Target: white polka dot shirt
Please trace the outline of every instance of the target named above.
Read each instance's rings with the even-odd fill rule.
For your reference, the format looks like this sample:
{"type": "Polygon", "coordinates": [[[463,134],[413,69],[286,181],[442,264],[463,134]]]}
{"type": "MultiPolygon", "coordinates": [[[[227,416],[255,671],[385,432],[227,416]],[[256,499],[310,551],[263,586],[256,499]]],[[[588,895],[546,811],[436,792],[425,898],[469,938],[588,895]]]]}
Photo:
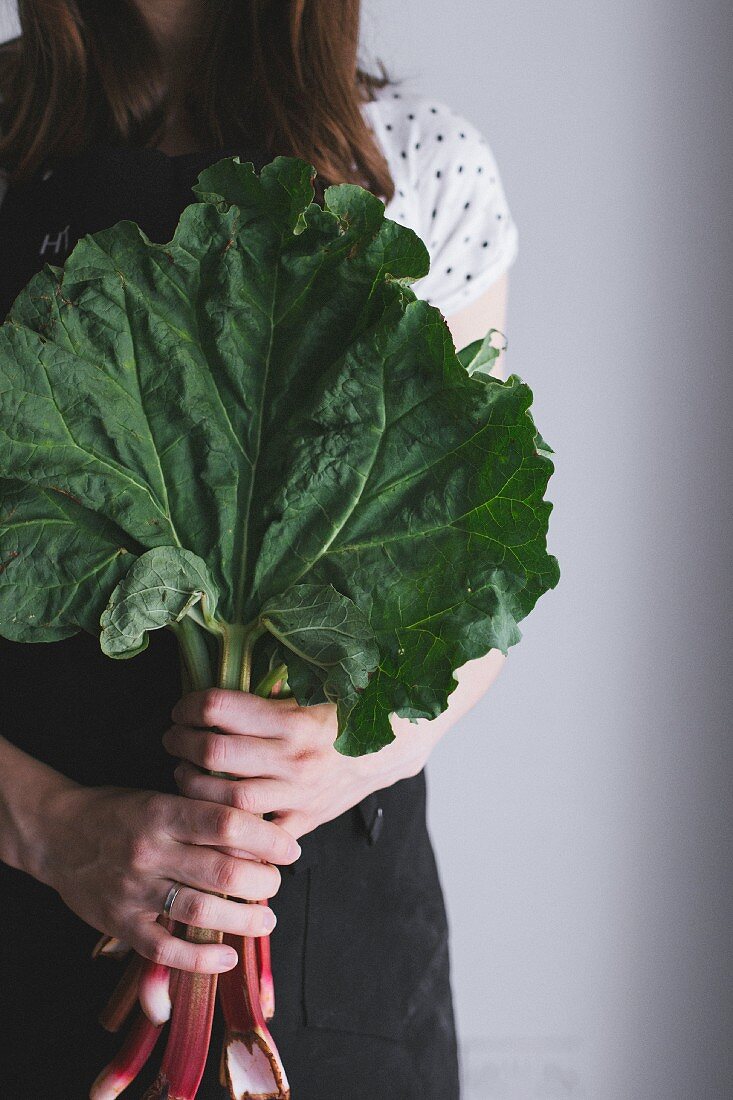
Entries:
{"type": "MultiPolygon", "coordinates": [[[[510,213],[494,155],[487,141],[473,124],[440,101],[413,92],[395,91],[388,87],[375,90],[376,100],[363,104],[363,112],[385,156],[395,184],[395,195],[386,207],[386,216],[416,231],[428,248],[431,261],[429,274],[412,284],[415,293],[440,309],[446,317],[471,304],[513,264],[518,250],[517,228],[510,213]]],[[[5,190],[5,182],[0,172],[0,203],[5,190]]]]}
{"type": "Polygon", "coordinates": [[[411,285],[416,294],[439,308],[445,316],[458,312],[480,297],[513,263],[518,253],[518,233],[506,200],[493,150],[476,126],[442,102],[419,94],[386,87],[375,91],[376,99],[361,108],[384,154],[395,183],[395,194],[386,207],[386,216],[416,231],[429,249],[431,264],[429,274],[411,285]]]}

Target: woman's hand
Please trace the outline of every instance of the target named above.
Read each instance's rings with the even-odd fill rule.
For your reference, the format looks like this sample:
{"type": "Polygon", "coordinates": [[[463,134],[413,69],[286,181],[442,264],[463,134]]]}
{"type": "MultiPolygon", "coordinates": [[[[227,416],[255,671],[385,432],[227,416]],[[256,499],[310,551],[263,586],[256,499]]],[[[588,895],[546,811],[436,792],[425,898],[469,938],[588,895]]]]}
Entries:
{"type": "Polygon", "coordinates": [[[45,825],[37,844],[35,876],[56,889],[66,904],[89,925],[130,945],[143,957],[176,969],[212,973],[232,969],[238,958],[232,948],[220,944],[198,945],[173,936],[157,921],[172,883],[184,883],[175,899],[171,914],[177,921],[219,931],[252,936],[267,934],[275,925],[275,916],[267,906],[217,897],[216,892],[249,901],[272,897],[280,887],[281,875],[275,864],[290,864],[300,856],[299,846],[284,829],[247,811],[168,794],[117,787],[88,788],[69,782],[56,791],[43,808],[45,825]]]}
{"type": "Polygon", "coordinates": [[[177,702],[171,714],[174,724],[163,734],[165,749],[182,760],[174,774],[181,791],[192,798],[230,805],[257,814],[270,813],[287,832],[297,838],[346,811],[372,792],[420,770],[430,750],[415,738],[407,753],[392,751],[393,745],[367,756],[354,758],[341,755],[333,746],[337,733],[336,707],[331,703],[302,707],[293,699],[264,699],[252,694],[228,689],[213,688],[187,693],[177,702]],[[201,770],[223,772],[235,778],[220,778],[204,774],[201,770]]]}

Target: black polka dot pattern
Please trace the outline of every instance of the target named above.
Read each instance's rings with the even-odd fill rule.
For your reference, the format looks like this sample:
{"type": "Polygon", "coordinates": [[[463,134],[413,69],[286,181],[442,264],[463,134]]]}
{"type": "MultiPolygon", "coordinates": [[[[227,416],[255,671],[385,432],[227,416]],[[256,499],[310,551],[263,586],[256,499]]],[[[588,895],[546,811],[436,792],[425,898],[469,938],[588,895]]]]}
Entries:
{"type": "MultiPolygon", "coordinates": [[[[470,304],[514,263],[518,249],[517,227],[508,208],[498,167],[491,147],[475,125],[445,104],[414,92],[393,92],[390,87],[375,90],[375,99],[363,105],[364,116],[386,158],[395,184],[395,195],[386,208],[387,216],[415,230],[427,244],[431,262],[429,274],[412,285],[416,293],[441,309],[446,316],[470,304]]],[[[0,171],[0,203],[6,190],[7,180],[0,171]]]]}
{"type": "Polygon", "coordinates": [[[386,215],[415,230],[427,245],[431,261],[429,274],[413,284],[414,293],[440,308],[446,316],[459,311],[487,290],[514,262],[518,249],[518,232],[508,207],[498,167],[491,147],[475,124],[445,104],[414,92],[393,93],[389,87],[376,91],[376,99],[364,105],[365,117],[382,149],[395,182],[395,197],[387,204],[386,215]]]}

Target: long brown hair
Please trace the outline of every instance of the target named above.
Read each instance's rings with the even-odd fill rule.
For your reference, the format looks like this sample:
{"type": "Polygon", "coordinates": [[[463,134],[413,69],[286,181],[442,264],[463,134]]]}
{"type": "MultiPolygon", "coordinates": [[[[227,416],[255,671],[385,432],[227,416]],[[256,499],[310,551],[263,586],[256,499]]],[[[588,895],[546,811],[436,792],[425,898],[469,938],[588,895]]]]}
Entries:
{"type": "MultiPolygon", "coordinates": [[[[320,184],[356,182],[388,201],[395,187],[384,157],[361,112],[361,103],[374,98],[374,89],[392,83],[380,61],[380,76],[366,72],[357,64],[361,0],[213,0],[207,6],[200,47],[195,50],[187,103],[202,141],[212,149],[254,144],[274,155],[300,156],[316,167],[320,184]]],[[[157,47],[133,0],[19,0],[22,35],[0,51],[0,129],[0,163],[13,181],[29,178],[49,157],[77,152],[96,139],[131,144],[150,144],[161,130],[168,95],[157,47]]]]}

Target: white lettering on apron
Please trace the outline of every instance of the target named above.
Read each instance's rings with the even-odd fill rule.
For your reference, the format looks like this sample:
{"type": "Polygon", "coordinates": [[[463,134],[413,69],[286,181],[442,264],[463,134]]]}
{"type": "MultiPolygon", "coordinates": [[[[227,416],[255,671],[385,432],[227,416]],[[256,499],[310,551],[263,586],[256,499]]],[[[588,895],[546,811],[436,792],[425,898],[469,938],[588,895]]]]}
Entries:
{"type": "Polygon", "coordinates": [[[67,225],[64,229],[57,234],[55,238],[47,232],[38,254],[43,256],[47,250],[53,249],[55,255],[58,255],[62,247],[67,251],[69,246],[69,233],[70,225],[67,225]]]}

